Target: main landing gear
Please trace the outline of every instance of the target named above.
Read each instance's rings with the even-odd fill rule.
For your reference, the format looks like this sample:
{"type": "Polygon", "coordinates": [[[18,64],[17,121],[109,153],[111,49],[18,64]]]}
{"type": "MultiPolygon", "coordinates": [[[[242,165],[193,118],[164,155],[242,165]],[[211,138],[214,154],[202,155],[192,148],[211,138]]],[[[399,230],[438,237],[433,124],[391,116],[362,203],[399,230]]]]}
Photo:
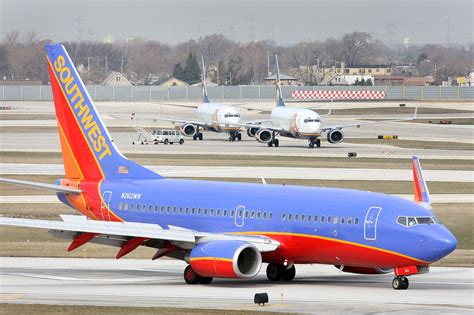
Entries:
{"type": "Polygon", "coordinates": [[[279,264],[269,263],[266,270],[267,278],[271,281],[277,281],[281,280],[286,281],[290,281],[294,279],[296,272],[295,266],[293,264],[292,266],[288,268],[281,264],[279,264]]]}
{"type": "Polygon", "coordinates": [[[309,142],[309,148],[314,148],[315,146],[319,148],[321,145],[321,140],[319,139],[310,139],[309,142]]]}
{"type": "Polygon", "coordinates": [[[407,278],[403,276],[398,276],[393,279],[392,284],[393,289],[398,290],[404,290],[408,289],[409,285],[409,282],[407,278]]]}
{"type": "Polygon", "coordinates": [[[189,265],[185,268],[184,273],[184,279],[187,284],[210,284],[214,278],[210,277],[203,277],[199,275],[194,271],[190,265],[189,265]]]}
{"type": "Polygon", "coordinates": [[[272,133],[272,138],[270,142],[269,142],[266,144],[270,147],[275,146],[275,147],[279,147],[279,140],[277,139],[276,138],[275,132],[272,133]]]}
{"type": "Polygon", "coordinates": [[[238,133],[231,133],[229,137],[229,141],[232,142],[237,140],[240,141],[242,140],[242,135],[239,131],[238,133]]]}
{"type": "Polygon", "coordinates": [[[203,136],[202,132],[197,132],[197,133],[193,135],[193,140],[203,140],[203,136]]]}

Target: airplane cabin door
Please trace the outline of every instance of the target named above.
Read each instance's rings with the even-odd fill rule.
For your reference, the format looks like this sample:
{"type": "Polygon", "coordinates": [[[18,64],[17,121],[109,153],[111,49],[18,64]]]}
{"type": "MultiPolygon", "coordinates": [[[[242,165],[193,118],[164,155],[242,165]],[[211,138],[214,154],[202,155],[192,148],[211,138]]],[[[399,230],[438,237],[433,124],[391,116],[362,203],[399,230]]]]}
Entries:
{"type": "Polygon", "coordinates": [[[376,232],[377,224],[380,213],[382,209],[381,207],[370,207],[367,212],[366,215],[364,223],[364,239],[367,240],[376,240],[376,232]]]}
{"type": "Polygon", "coordinates": [[[238,227],[243,227],[244,225],[244,224],[245,206],[241,205],[235,208],[235,225],[238,227]]]}
{"type": "Polygon", "coordinates": [[[110,221],[110,214],[109,207],[112,194],[112,192],[110,191],[105,191],[102,196],[101,208],[101,212],[102,218],[104,221],[110,221]]]}

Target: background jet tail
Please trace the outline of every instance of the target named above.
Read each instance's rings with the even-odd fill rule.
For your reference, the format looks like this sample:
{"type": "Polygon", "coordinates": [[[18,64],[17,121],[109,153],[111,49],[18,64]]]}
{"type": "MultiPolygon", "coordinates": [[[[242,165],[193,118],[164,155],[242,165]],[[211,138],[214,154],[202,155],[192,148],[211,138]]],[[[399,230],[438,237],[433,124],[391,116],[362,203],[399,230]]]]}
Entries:
{"type": "Polygon", "coordinates": [[[413,178],[414,182],[414,201],[422,203],[429,205],[431,203],[429,191],[424,178],[420,162],[417,156],[413,156],[412,159],[413,178]]]}
{"type": "Polygon", "coordinates": [[[201,55],[202,63],[202,103],[210,103],[208,96],[208,94],[206,82],[206,73],[204,61],[204,57],[202,56],[201,55]]]}
{"type": "Polygon", "coordinates": [[[278,57],[276,54],[275,58],[275,62],[276,78],[275,82],[276,88],[276,92],[277,96],[276,105],[279,106],[285,106],[285,104],[282,96],[281,87],[280,75],[279,66],[278,57]]]}
{"type": "Polygon", "coordinates": [[[161,176],[129,160],[119,152],[110,136],[89,95],[65,48],[58,44],[45,45],[56,114],[65,172],[68,179],[89,180],[100,180],[106,178],[134,177],[139,178],[161,178],[161,176]]]}

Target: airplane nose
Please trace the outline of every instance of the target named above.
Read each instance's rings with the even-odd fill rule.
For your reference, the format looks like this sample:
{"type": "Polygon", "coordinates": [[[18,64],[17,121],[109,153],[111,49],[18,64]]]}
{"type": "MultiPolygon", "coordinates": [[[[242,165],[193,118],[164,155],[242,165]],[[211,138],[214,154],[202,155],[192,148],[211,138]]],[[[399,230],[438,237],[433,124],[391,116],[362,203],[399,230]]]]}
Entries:
{"type": "Polygon", "coordinates": [[[445,229],[444,233],[435,238],[430,239],[427,243],[427,248],[429,252],[428,255],[430,261],[436,261],[448,255],[456,249],[457,245],[457,240],[453,234],[449,230],[445,229]]]}

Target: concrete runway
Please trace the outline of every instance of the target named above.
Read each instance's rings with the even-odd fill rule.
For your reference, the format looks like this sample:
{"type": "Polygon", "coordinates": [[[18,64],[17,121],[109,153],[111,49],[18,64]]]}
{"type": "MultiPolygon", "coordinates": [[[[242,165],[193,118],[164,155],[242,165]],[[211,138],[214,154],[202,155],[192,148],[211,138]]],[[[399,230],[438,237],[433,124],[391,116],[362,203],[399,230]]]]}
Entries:
{"type": "MultiPolygon", "coordinates": [[[[412,169],[380,169],[350,168],[313,168],[291,167],[254,167],[250,166],[246,167],[228,166],[146,166],[150,169],[166,177],[173,177],[200,178],[204,177],[215,178],[263,178],[300,179],[339,180],[357,180],[380,181],[413,181],[412,169]]],[[[0,175],[8,174],[11,175],[53,175],[64,176],[64,166],[60,164],[31,164],[9,163],[0,163],[0,175]]],[[[448,170],[424,170],[424,175],[427,181],[434,182],[449,182],[453,181],[469,183],[474,181],[474,171],[448,170]]]]}
{"type": "Polygon", "coordinates": [[[147,306],[249,310],[259,310],[283,312],[314,313],[356,312],[371,313],[402,311],[412,313],[428,313],[433,314],[460,313],[473,314],[473,269],[459,268],[433,267],[429,273],[410,277],[410,288],[405,291],[396,291],[391,288],[392,275],[358,275],[338,272],[333,266],[317,265],[298,265],[296,278],[292,282],[269,283],[264,273],[265,265],[256,278],[248,280],[229,280],[217,279],[210,285],[189,286],[184,283],[182,273],[185,266],[183,262],[165,259],[156,261],[124,259],[120,260],[104,259],[2,258],[0,267],[1,303],[81,304],[90,305],[147,306]],[[270,303],[263,307],[259,307],[253,304],[253,295],[259,292],[268,292],[270,303]]]}

